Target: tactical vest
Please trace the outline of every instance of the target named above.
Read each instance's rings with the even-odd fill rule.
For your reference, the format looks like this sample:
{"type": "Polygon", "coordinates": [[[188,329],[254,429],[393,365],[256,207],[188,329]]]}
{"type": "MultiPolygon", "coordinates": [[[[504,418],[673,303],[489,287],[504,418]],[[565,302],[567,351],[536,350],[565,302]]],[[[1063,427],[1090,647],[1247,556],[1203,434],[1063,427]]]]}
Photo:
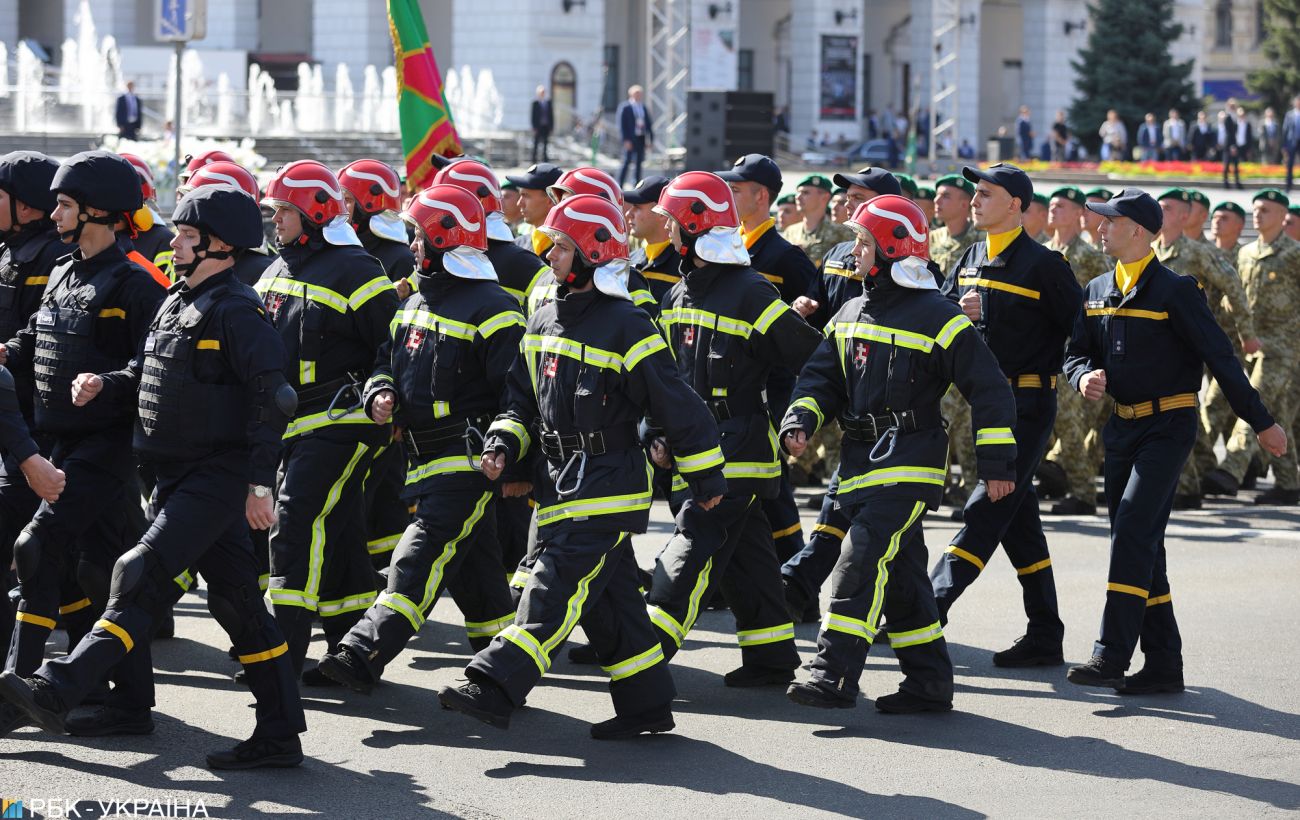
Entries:
{"type": "Polygon", "coordinates": [[[198,459],[215,451],[248,446],[248,399],[245,384],[199,383],[194,374],[194,360],[203,331],[218,301],[232,294],[230,287],[219,285],[204,292],[192,303],[177,310],[180,294],[174,292],[160,309],[145,340],[143,366],[138,397],[138,420],[134,440],[134,448],[143,455],[169,461],[198,459]]]}
{"type": "MultiPolygon", "coordinates": [[[[26,274],[17,258],[18,252],[6,246],[0,259],[0,340],[6,341],[14,338],[18,331],[27,326],[30,317],[22,311],[22,293],[26,274]]],[[[21,248],[26,258],[30,260],[38,258],[48,243],[55,241],[52,236],[36,236],[29,239],[21,248]]]]}

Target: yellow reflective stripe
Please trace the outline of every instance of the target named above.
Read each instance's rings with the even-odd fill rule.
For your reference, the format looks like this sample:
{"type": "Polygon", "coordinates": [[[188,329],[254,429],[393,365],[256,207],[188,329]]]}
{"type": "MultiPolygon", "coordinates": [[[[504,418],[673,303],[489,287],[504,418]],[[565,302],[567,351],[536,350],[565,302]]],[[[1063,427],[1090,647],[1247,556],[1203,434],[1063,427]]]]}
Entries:
{"type": "Polygon", "coordinates": [[[633,345],[624,356],[624,369],[629,372],[641,361],[656,352],[667,349],[667,345],[662,336],[656,334],[648,337],[633,345]]]}
{"type": "Polygon", "coordinates": [[[1051,558],[1047,558],[1022,568],[1017,568],[1017,575],[1023,576],[1033,574],[1046,568],[1051,567],[1051,558]]]}
{"type": "Polygon", "coordinates": [[[434,418],[444,418],[450,415],[450,403],[445,401],[434,401],[433,406],[434,418]]]}
{"type": "Polygon", "coordinates": [[[360,610],[365,610],[375,603],[377,596],[375,592],[371,592],[346,598],[319,602],[317,610],[321,618],[332,617],[360,610]]]}
{"type": "Polygon", "coordinates": [[[269,582],[270,578],[269,573],[261,574],[258,579],[259,590],[264,593],[266,592],[269,586],[269,582]]]}
{"type": "Polygon", "coordinates": [[[645,279],[665,282],[670,284],[674,284],[680,280],[681,276],[650,270],[645,270],[640,273],[645,279]]]}
{"type": "Polygon", "coordinates": [[[1104,307],[1100,308],[1086,308],[1086,316],[1106,315],[1122,317],[1140,318],[1159,321],[1169,319],[1169,314],[1165,311],[1153,311],[1128,308],[1104,307]]]}
{"type": "Polygon", "coordinates": [[[601,497],[561,503],[539,508],[536,516],[538,527],[569,519],[583,519],[594,516],[626,513],[649,509],[652,501],[652,490],[648,485],[646,490],[624,495],[601,497]]]}
{"type": "Polygon", "coordinates": [[[820,408],[819,404],[815,398],[810,396],[806,396],[798,399],[791,403],[790,409],[799,408],[805,409],[812,413],[816,418],[818,430],[824,425],[824,415],[820,408]]]}
{"type": "Polygon", "coordinates": [[[683,473],[696,472],[717,467],[723,465],[725,460],[720,447],[715,447],[697,454],[675,457],[674,462],[678,471],[683,473]]]}
{"type": "Polygon", "coordinates": [[[935,338],[935,342],[942,348],[947,349],[951,342],[961,331],[973,326],[969,318],[963,314],[959,314],[947,322],[939,332],[935,338]]]}
{"type": "Polygon", "coordinates": [[[420,604],[421,611],[428,611],[433,605],[439,592],[447,566],[454,558],[461,542],[470,534],[481,519],[492,496],[491,491],[482,494],[457,535],[450,541],[446,543],[438,556],[433,563],[424,590],[424,597],[420,604]]]}
{"type": "Polygon", "coordinates": [[[584,345],[560,337],[531,334],[524,335],[523,348],[526,353],[553,353],[565,356],[587,364],[618,371],[623,368],[623,358],[616,353],[584,345]]]}
{"type": "Polygon", "coordinates": [[[479,330],[477,326],[448,319],[421,307],[404,309],[397,312],[390,324],[390,330],[395,331],[402,327],[414,327],[438,332],[456,338],[468,341],[473,339],[479,330]]]}
{"type": "Polygon", "coordinates": [[[766,333],[771,326],[783,313],[788,311],[789,307],[782,301],[778,300],[774,300],[759,316],[755,321],[753,326],[755,330],[761,333],[766,333]]]}
{"type": "Polygon", "coordinates": [[[49,276],[30,276],[25,279],[25,285],[31,286],[48,284],[49,276]]]}
{"type": "Polygon", "coordinates": [[[618,663],[608,666],[602,666],[602,670],[610,675],[611,682],[618,681],[632,676],[665,660],[662,644],[657,643],[645,651],[618,663]]]}
{"type": "Polygon", "coordinates": [[[127,652],[130,652],[134,646],[134,641],[126,630],[111,621],[107,619],[101,619],[96,622],[95,626],[108,632],[118,638],[124,645],[127,652]]]}
{"type": "Polygon", "coordinates": [[[538,284],[547,274],[551,273],[552,269],[549,265],[544,264],[535,274],[527,286],[527,293],[531,293],[536,288],[538,284]]]}
{"type": "Polygon", "coordinates": [[[687,324],[709,328],[715,331],[747,338],[752,334],[754,327],[748,323],[714,313],[694,308],[671,308],[661,313],[660,323],[666,327],[675,324],[687,324]]]}
{"type": "Polygon", "coordinates": [[[98,315],[98,318],[118,318],[125,319],[127,315],[124,309],[118,308],[107,308],[101,310],[98,315]]]}
{"type": "Polygon", "coordinates": [[[890,344],[894,346],[929,353],[935,345],[935,339],[918,333],[864,322],[835,322],[833,331],[839,340],[851,338],[890,344]]]}
{"type": "MultiPolygon", "coordinates": [[[[684,622],[679,625],[681,630],[683,639],[693,627],[698,618],[704,594],[708,591],[711,579],[712,556],[706,562],[688,598],[688,604],[684,622]]],[[[679,640],[678,644],[679,648],[681,644],[679,640]]]]}
{"type": "Polygon", "coordinates": [[[794,624],[790,622],[772,627],[741,631],[737,632],[738,645],[742,648],[769,644],[787,640],[793,641],[795,635],[794,624]]]}
{"type": "Polygon", "coordinates": [[[55,629],[57,625],[56,620],[27,612],[20,611],[15,614],[16,621],[27,623],[50,630],[55,629]]]}
{"type": "Polygon", "coordinates": [[[671,479],[671,491],[676,492],[688,490],[689,486],[685,480],[678,474],[674,472],[671,479]]]}
{"type": "Polygon", "coordinates": [[[892,535],[887,549],[877,562],[877,571],[872,603],[867,615],[867,622],[874,625],[878,624],[885,597],[885,590],[889,574],[889,565],[899,550],[902,536],[921,516],[924,512],[926,507],[924,502],[917,501],[914,506],[912,513],[902,527],[892,535]]]}
{"type": "Polygon", "coordinates": [[[797,523],[793,525],[779,530],[773,531],[772,535],[774,539],[778,539],[790,536],[800,531],[801,529],[801,524],[797,523]]]}
{"type": "Polygon", "coordinates": [[[647,613],[652,623],[671,637],[677,647],[680,648],[688,631],[668,613],[657,606],[647,605],[647,613]]]}
{"type": "Polygon", "coordinates": [[[414,631],[418,632],[422,628],[425,618],[419,607],[406,596],[396,592],[384,592],[377,600],[378,605],[383,606],[405,617],[411,625],[414,631]]]}
{"type": "Polygon", "coordinates": [[[549,670],[550,660],[548,656],[533,636],[517,624],[511,624],[499,633],[500,637],[516,645],[533,659],[539,670],[543,675],[549,670]]]}
{"type": "Polygon", "coordinates": [[[814,526],[812,531],[814,535],[819,533],[823,533],[836,539],[841,541],[846,537],[847,533],[843,530],[827,524],[818,523],[814,526]]]}
{"type": "Polygon", "coordinates": [[[877,630],[866,621],[831,612],[827,612],[823,619],[822,631],[835,631],[861,638],[869,642],[874,640],[877,630]]]}
{"type": "Polygon", "coordinates": [[[283,643],[271,649],[261,652],[238,656],[238,661],[243,665],[248,665],[273,659],[282,655],[288,651],[287,643],[283,643]]]}
{"type": "Polygon", "coordinates": [[[304,592],[310,595],[318,601],[324,560],[325,540],[325,520],[338,503],[344,487],[350,479],[357,465],[368,449],[367,445],[358,442],[342,473],[331,486],[327,493],[321,511],[313,519],[310,529],[311,536],[309,546],[309,567],[304,592]]]}
{"type": "Polygon", "coordinates": [[[1111,582],[1107,584],[1107,590],[1133,595],[1141,598],[1145,600],[1149,595],[1149,591],[1135,586],[1111,582]]]}
{"type": "Polygon", "coordinates": [[[780,465],[776,462],[727,462],[724,467],[724,476],[728,478],[765,480],[779,477],[781,473],[780,465]]]}
{"type": "Polygon", "coordinates": [[[1146,606],[1150,607],[1171,602],[1171,593],[1158,596],[1147,598],[1146,606]]]}
{"type": "Polygon", "coordinates": [[[646,304],[655,304],[656,301],[650,292],[645,289],[638,289],[629,292],[633,303],[638,306],[642,306],[646,304]]]}
{"type": "Polygon", "coordinates": [[[287,428],[284,435],[285,439],[316,430],[327,426],[339,424],[375,424],[365,413],[364,408],[357,408],[337,418],[330,419],[328,411],[324,411],[300,417],[294,420],[287,428]]]}
{"type": "Polygon", "coordinates": [[[197,342],[196,348],[199,350],[221,350],[221,344],[219,340],[213,339],[202,339],[197,342]]]}
{"type": "Polygon", "coordinates": [[[266,595],[274,605],[280,605],[297,606],[315,611],[317,606],[318,596],[304,591],[275,588],[269,588],[266,595]]]}
{"type": "Polygon", "coordinates": [[[949,545],[945,551],[950,554],[954,555],[967,561],[973,564],[981,571],[985,568],[985,562],[978,557],[956,545],[949,545]]]}
{"type": "Polygon", "coordinates": [[[530,571],[518,568],[510,578],[509,585],[513,587],[522,589],[526,586],[531,575],[530,571]]]}
{"type": "Polygon", "coordinates": [[[842,480],[838,491],[841,496],[850,492],[868,487],[900,483],[915,483],[943,485],[945,478],[945,470],[923,467],[905,466],[872,470],[865,474],[842,480]]]}
{"type": "Polygon", "coordinates": [[[996,280],[978,277],[960,276],[958,285],[965,286],[985,287],[1014,294],[1034,300],[1039,300],[1042,292],[996,280]]]}
{"type": "Polygon", "coordinates": [[[179,586],[182,591],[187,591],[194,585],[194,579],[190,572],[186,570],[172,580],[179,586]]]}
{"type": "Polygon", "coordinates": [[[455,456],[445,457],[431,460],[408,471],[405,480],[407,486],[413,485],[433,476],[469,472],[475,472],[475,466],[468,455],[463,454],[455,456]]]}
{"type": "Polygon", "coordinates": [[[386,276],[380,276],[373,279],[353,292],[348,299],[348,305],[354,310],[359,310],[366,302],[385,291],[395,289],[395,284],[386,276]]]}
{"type": "Polygon", "coordinates": [[[519,444],[519,457],[522,459],[530,447],[531,439],[526,427],[518,422],[508,418],[498,418],[489,427],[486,434],[490,435],[494,433],[505,432],[514,436],[519,444]]]}
{"type": "Polygon", "coordinates": [[[484,339],[490,338],[495,333],[508,327],[517,326],[523,327],[525,322],[521,312],[511,310],[502,312],[491,317],[478,326],[479,335],[484,339]]]}
{"type": "Polygon", "coordinates": [[[263,296],[268,292],[278,293],[303,299],[327,306],[341,313],[346,313],[349,305],[348,299],[341,294],[328,288],[284,277],[276,277],[270,280],[262,279],[255,286],[255,290],[263,296]]]}
{"type": "Polygon", "coordinates": [[[891,648],[905,648],[935,641],[943,637],[943,631],[940,623],[936,622],[928,626],[915,630],[895,634],[891,629],[889,636],[891,648]]]}
{"type": "Polygon", "coordinates": [[[367,542],[367,552],[371,555],[380,554],[394,550],[401,537],[396,535],[383,538],[371,540],[367,542]]]}
{"type": "Polygon", "coordinates": [[[316,380],[316,362],[307,360],[299,360],[299,385],[313,384],[316,380]]]}
{"type": "Polygon", "coordinates": [[[465,622],[466,633],[469,638],[492,638],[515,621],[516,613],[512,612],[495,620],[482,622],[465,622]]]}
{"type": "Polygon", "coordinates": [[[976,431],[975,440],[975,445],[1002,444],[1009,444],[1014,445],[1016,442],[1011,428],[981,428],[976,431]]]}
{"type": "MultiPolygon", "coordinates": [[[[551,637],[542,644],[542,650],[548,658],[567,638],[571,631],[576,626],[581,615],[583,606],[589,596],[590,586],[595,577],[603,570],[608,555],[608,551],[599,560],[590,572],[580,580],[574,594],[570,597],[566,609],[566,614],[559,627],[551,637]]],[[[612,551],[624,542],[629,534],[624,531],[609,549],[612,551]]]]}
{"type": "Polygon", "coordinates": [[[91,606],[92,601],[88,598],[83,598],[79,600],[59,607],[59,614],[64,615],[74,613],[91,606]]]}

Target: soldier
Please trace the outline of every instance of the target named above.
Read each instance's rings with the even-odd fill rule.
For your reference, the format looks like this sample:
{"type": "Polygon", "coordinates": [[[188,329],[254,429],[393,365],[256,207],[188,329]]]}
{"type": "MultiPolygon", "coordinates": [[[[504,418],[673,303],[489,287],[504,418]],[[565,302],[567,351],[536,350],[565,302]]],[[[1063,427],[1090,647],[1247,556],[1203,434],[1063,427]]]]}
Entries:
{"type": "Polygon", "coordinates": [[[936,209],[935,200],[937,195],[935,188],[927,186],[919,186],[915,202],[925,215],[927,220],[927,226],[930,227],[934,226],[936,221],[936,209]]]}
{"type": "Polygon", "coordinates": [[[577,195],[554,207],[541,227],[554,243],[548,257],[560,286],[556,296],[530,316],[520,354],[508,376],[506,410],[490,426],[481,459],[485,477],[493,481],[534,446],[542,452],[534,472],[540,554],[524,590],[516,618],[466,667],[467,684],[439,691],[441,704],[501,729],[551,665],[555,653],[580,621],[609,679],[616,717],[591,726],[593,739],[624,739],[674,728],[671,705],[675,690],[664,651],[646,613],[629,534],[646,530],[651,499],[648,464],[637,434],[637,421],[647,413],[662,425],[660,460],[672,459],[693,495],[687,506],[715,507],[726,489],[716,427],[703,404],[678,374],[667,344],[646,315],[631,304],[622,279],[628,256],[623,219],[617,206],[594,195],[577,195]]]}
{"type": "MultiPolygon", "coordinates": [[[[1101,224],[1104,220],[1101,216],[1095,213],[1090,209],[1085,209],[1083,216],[1083,229],[1088,239],[1097,249],[1101,250],[1098,231],[1101,224]]],[[[1104,187],[1096,187],[1085,192],[1086,203],[1105,203],[1115,195],[1112,191],[1104,187]]]]}
{"type": "Polygon", "coordinates": [[[1184,227],[1184,233],[1190,239],[1203,243],[1207,241],[1204,235],[1204,226],[1209,217],[1210,202],[1204,193],[1193,189],[1188,189],[1190,204],[1189,214],[1184,227]]]}
{"type": "Polygon", "coordinates": [[[1246,214],[1243,208],[1234,202],[1226,201],[1216,204],[1212,212],[1211,229],[1211,238],[1215,246],[1227,259],[1235,269],[1240,237],[1244,227],[1246,214]]]}
{"type": "Polygon", "coordinates": [[[144,203],[141,210],[137,212],[134,220],[139,228],[138,235],[133,238],[133,243],[138,251],[172,281],[175,278],[171,261],[173,252],[170,246],[174,233],[167,227],[157,209],[156,198],[156,190],[152,169],[147,162],[137,155],[129,153],[119,154],[133,165],[140,179],[144,203]]]}
{"type": "Polygon", "coordinates": [[[850,211],[847,199],[847,188],[838,185],[833,188],[830,206],[831,212],[831,220],[837,224],[844,224],[848,219],[850,215],[850,211]]]}
{"type": "MultiPolygon", "coordinates": [[[[1043,477],[1049,468],[1054,468],[1065,491],[1065,497],[1051,508],[1052,515],[1094,515],[1096,511],[1095,479],[1104,454],[1095,434],[1104,422],[1097,410],[1103,403],[1085,402],[1077,392],[1063,387],[1058,391],[1058,410],[1054,431],[1057,440],[1052,451],[1039,467],[1040,486],[1054,480],[1043,477]]],[[[1054,234],[1045,247],[1060,254],[1065,258],[1081,287],[1108,270],[1106,257],[1082,236],[1082,216],[1087,198],[1078,187],[1067,186],[1052,192],[1050,200],[1048,220],[1054,234]]]]}
{"type": "Polygon", "coordinates": [[[634,188],[622,191],[627,207],[629,234],[641,242],[640,246],[631,252],[631,265],[646,282],[656,302],[654,316],[658,316],[658,307],[672,286],[681,279],[680,264],[681,258],[669,238],[666,219],[653,210],[664,187],[670,182],[667,177],[654,176],[639,180],[634,188]]]}
{"type": "MultiPolygon", "coordinates": [[[[218,161],[202,167],[189,178],[187,188],[191,190],[202,185],[219,184],[233,185],[243,191],[256,202],[260,201],[261,193],[255,177],[244,167],[232,162],[218,161]]],[[[246,249],[237,248],[233,251],[235,263],[231,273],[241,282],[251,287],[260,279],[262,274],[273,260],[274,254],[265,240],[258,247],[246,249]]]]}
{"type": "MultiPolygon", "coordinates": [[[[1032,183],[1022,169],[1000,162],[985,170],[966,166],[962,175],[978,185],[972,208],[975,226],[987,231],[987,240],[968,249],[945,283],[945,293],[956,299],[995,355],[1014,392],[1017,408],[1014,436],[1016,447],[1016,488],[1002,503],[994,504],[991,489],[978,485],[964,507],[964,524],[931,573],[942,622],[951,606],[978,576],[1001,543],[1018,574],[1029,624],[1024,636],[992,658],[995,665],[1009,667],[1061,664],[1064,627],[1059,616],[1051,562],[1032,479],[1047,446],[1056,414],[1056,375],[1060,372],[1065,345],[1080,307],[1081,290],[1065,259],[1026,236],[1020,221],[1032,198],[1032,183]]],[[[1007,431],[975,428],[975,449],[1008,439],[1007,431]]]]}
{"type": "Polygon", "coordinates": [[[782,232],[799,221],[802,216],[794,194],[786,194],[777,198],[774,204],[775,210],[774,216],[777,230],[782,232]]]}
{"type": "MultiPolygon", "coordinates": [[[[1259,442],[1274,455],[1286,451],[1287,438],[1244,377],[1227,339],[1213,319],[1198,285],[1190,277],[1180,276],[1157,262],[1150,246],[1163,221],[1160,207],[1148,194],[1128,188],[1110,202],[1087,207],[1106,218],[1100,232],[1104,252],[1119,260],[1114,275],[1091,280],[1069,348],[1066,370],[1070,383],[1092,401],[1109,392],[1115,399],[1115,414],[1106,425],[1105,489],[1111,524],[1111,553],[1101,631],[1088,662],[1070,669],[1066,678],[1073,684],[1113,688],[1124,695],[1183,691],[1181,640],[1174,616],[1166,565],[1164,536],[1179,473],[1197,434],[1196,398],[1206,365],[1222,383],[1237,413],[1259,431],[1259,442]],[[1130,676],[1124,674],[1140,641],[1145,660],[1142,670],[1130,676]]],[[[1282,215],[1269,213],[1261,225],[1273,240],[1280,234],[1282,215]]],[[[1266,351],[1277,350],[1266,336],[1266,351]]]]}
{"type": "Polygon", "coordinates": [[[95,628],[64,657],[48,662],[26,679],[7,672],[0,680],[0,692],[46,731],[84,733],[89,726],[146,734],[154,728],[148,710],[135,715],[106,706],[90,718],[67,716],[111,666],[129,654],[147,653],[153,621],[161,604],[171,601],[173,577],[196,566],[207,584],[210,610],[232,640],[258,705],[253,736],[230,750],[208,754],[207,765],[215,770],[297,766],[303,758],[298,736],[307,727],[284,638],[260,599],[249,527],[265,529],[275,522],[272,498],[250,494],[250,486],[271,482],[277,465],[282,433],[297,401],[283,374],[285,353],[254,292],[231,275],[232,247],[251,248],[263,242],[260,210],[246,194],[231,186],[203,186],[182,198],[172,218],[179,232],[173,243],[176,272],[181,278],[152,320],[146,344],[126,368],[112,373],[81,373],[70,388],[75,407],[130,405],[139,408],[133,446],[142,458],[152,463],[158,478],[154,502],[160,512],[138,545],[116,561],[108,606],[95,628]]]}
{"type": "Polygon", "coordinates": [[[1033,239],[1041,244],[1045,244],[1050,240],[1050,236],[1046,232],[1049,221],[1049,200],[1044,194],[1035,193],[1029,208],[1024,215],[1024,231],[1033,239]]]}
{"type": "MultiPolygon", "coordinates": [[[[1204,435],[1198,436],[1192,455],[1198,475],[1206,476],[1218,466],[1218,459],[1213,448],[1221,437],[1225,444],[1229,441],[1236,419],[1225,396],[1211,376],[1201,409],[1201,419],[1204,435]]],[[[1237,267],[1240,238],[1245,222],[1245,210],[1234,202],[1226,201],[1217,204],[1212,211],[1211,228],[1212,252],[1240,283],[1237,267]]],[[[1239,360],[1245,369],[1246,364],[1236,326],[1231,313],[1225,309],[1221,299],[1210,303],[1211,311],[1233,344],[1239,360]]],[[[1253,488],[1262,463],[1257,455],[1252,458],[1250,468],[1241,486],[1247,489],[1253,488]]]]}
{"type": "MultiPolygon", "coordinates": [[[[1253,197],[1253,222],[1259,238],[1239,250],[1238,267],[1260,342],[1260,350],[1254,357],[1249,380],[1284,429],[1291,429],[1296,413],[1296,381],[1300,367],[1300,352],[1296,348],[1294,327],[1296,306],[1300,304],[1300,244],[1284,234],[1283,227],[1289,202],[1285,194],[1275,189],[1264,189],[1253,197]]],[[[1235,495],[1246,473],[1254,448],[1250,421],[1238,410],[1238,417],[1224,460],[1205,479],[1201,488],[1208,494],[1235,495]]],[[[1288,442],[1285,453],[1272,455],[1270,459],[1276,482],[1272,489],[1256,497],[1256,503],[1293,505],[1300,502],[1300,479],[1297,470],[1294,442],[1288,442]]]]}
{"type": "Polygon", "coordinates": [[[902,196],[914,202],[917,197],[919,192],[919,185],[911,175],[904,173],[896,173],[895,176],[900,186],[902,196]]]}
{"type": "Polygon", "coordinates": [[[840,243],[851,240],[851,231],[829,219],[829,205],[832,186],[831,180],[820,174],[811,174],[798,183],[796,197],[802,220],[792,225],[782,233],[788,241],[802,249],[812,261],[815,266],[819,266],[829,250],[840,243]]]}
{"type": "Polygon", "coordinates": [[[518,245],[533,252],[543,258],[550,242],[546,235],[537,231],[536,227],[542,224],[553,203],[547,193],[547,189],[558,181],[563,172],[558,166],[545,162],[532,165],[522,174],[505,176],[507,183],[512,184],[518,192],[520,211],[527,226],[515,241],[518,245]]]}
{"type": "Polygon", "coordinates": [[[937,293],[939,269],[927,263],[927,228],[923,212],[902,196],[882,196],[858,208],[853,218],[859,238],[854,246],[859,268],[865,270],[865,294],[848,302],[834,317],[823,341],[802,372],[793,403],[781,425],[782,445],[796,453],[827,418],[838,416],[845,432],[839,501],[852,521],[849,548],[841,554],[834,576],[830,607],[820,633],[810,682],[790,685],[787,696],[798,704],[823,708],[854,708],[866,655],[877,636],[882,613],[889,620],[889,639],[905,677],[897,692],[876,699],[876,709],[886,713],[942,712],[952,709],[952,671],[938,611],[926,573],[927,558],[920,523],[926,508],[937,508],[942,494],[947,443],[938,401],[954,380],[971,400],[981,430],[999,430],[999,441],[981,446],[980,470],[993,502],[1014,491],[1016,446],[1010,432],[1016,405],[996,360],[957,306],[937,293]]]}
{"type": "Polygon", "coordinates": [[[521,227],[525,224],[521,204],[521,197],[520,190],[515,183],[508,179],[501,184],[503,216],[513,236],[517,236],[521,227]]]}
{"type": "Polygon", "coordinates": [[[1300,241],[1300,205],[1290,205],[1284,226],[1284,232],[1290,237],[1295,240],[1300,241]]]}

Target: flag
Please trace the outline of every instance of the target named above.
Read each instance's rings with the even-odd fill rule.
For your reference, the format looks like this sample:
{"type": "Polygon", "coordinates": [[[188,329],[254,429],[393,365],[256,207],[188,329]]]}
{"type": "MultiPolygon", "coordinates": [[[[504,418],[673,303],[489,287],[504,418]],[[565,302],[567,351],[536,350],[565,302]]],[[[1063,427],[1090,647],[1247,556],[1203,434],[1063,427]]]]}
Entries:
{"type": "Polygon", "coordinates": [[[407,186],[414,190],[422,189],[431,183],[436,170],[431,159],[434,155],[457,156],[464,153],[446,99],[444,85],[429,40],[417,0],[388,0],[387,5],[391,36],[395,52],[399,119],[407,176],[407,186]]]}

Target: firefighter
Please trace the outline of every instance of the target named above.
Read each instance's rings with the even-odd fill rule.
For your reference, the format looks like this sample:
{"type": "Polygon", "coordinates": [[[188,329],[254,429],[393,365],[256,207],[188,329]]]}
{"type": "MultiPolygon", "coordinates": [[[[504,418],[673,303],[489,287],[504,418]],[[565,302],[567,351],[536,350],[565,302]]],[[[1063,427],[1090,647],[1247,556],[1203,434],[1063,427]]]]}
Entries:
{"type": "Polygon", "coordinates": [[[678,375],[669,349],[649,318],[631,304],[623,279],[629,253],[622,214],[614,204],[593,195],[578,195],[553,208],[542,227],[554,244],[548,258],[560,287],[556,298],[529,317],[521,352],[509,375],[505,412],[491,424],[481,464],[489,480],[532,450],[539,451],[534,484],[538,503],[537,536],[543,547],[525,588],[517,616],[467,667],[468,684],[439,691],[442,704],[499,728],[507,728],[512,713],[551,666],[555,653],[579,620],[609,678],[616,717],[591,726],[593,739],[617,739],[672,730],[674,687],[663,648],[649,620],[639,586],[629,534],[646,530],[651,502],[650,470],[637,430],[638,420],[647,412],[662,425],[661,460],[673,459],[690,488],[694,504],[712,508],[726,490],[717,428],[700,400],[678,375]]]}
{"type": "Polygon", "coordinates": [[[178,174],[178,191],[188,190],[189,181],[193,174],[203,167],[216,162],[236,162],[233,156],[221,149],[209,149],[196,155],[188,154],[183,159],[185,166],[178,174]]]}
{"type": "Polygon", "coordinates": [[[157,209],[156,192],[152,167],[142,158],[132,153],[121,153],[122,157],[132,164],[140,178],[143,201],[142,208],[136,213],[134,220],[138,227],[138,235],[133,238],[133,243],[138,251],[161,271],[169,280],[173,280],[171,240],[175,234],[166,225],[157,209]]]}
{"type": "Polygon", "coordinates": [[[682,376],[704,400],[722,430],[728,492],[716,509],[707,509],[688,501],[678,513],[676,531],[657,559],[647,603],[668,657],[677,652],[696,621],[711,581],[715,579],[735,618],[743,665],[725,675],[727,686],[746,687],[789,683],[798,664],[793,623],[785,611],[779,562],[762,502],[775,496],[781,485],[782,462],[764,393],[771,371],[777,367],[796,373],[821,338],[748,263],[748,253],[739,232],[740,216],[726,181],[708,172],[687,172],[664,187],[655,211],[669,218],[670,236],[682,255],[682,278],[665,297],[660,321],[682,376]]]}
{"type": "Polygon", "coordinates": [[[149,709],[135,714],[106,705],[89,716],[67,717],[108,668],[129,654],[147,651],[153,620],[171,597],[174,577],[195,566],[206,581],[209,610],[232,639],[257,702],[256,725],[250,740],[208,755],[207,764],[215,770],[294,766],[303,760],[298,735],[307,728],[285,639],[260,597],[249,527],[268,528],[275,520],[273,498],[249,490],[273,481],[281,447],[281,436],[298,400],[284,377],[285,351],[255,292],[232,276],[233,249],[254,247],[262,242],[260,210],[252,199],[235,187],[208,185],[187,194],[176,206],[175,268],[180,278],[152,320],[144,347],[125,368],[111,373],[81,373],[70,388],[74,407],[132,406],[137,415],[133,446],[140,457],[153,465],[157,479],[154,502],[160,511],[140,543],[116,561],[108,606],[93,630],[62,658],[48,662],[27,679],[8,672],[0,680],[0,694],[22,708],[34,723],[52,733],[111,727],[117,732],[148,733],[154,728],[149,709]]]}
{"type": "MultiPolygon", "coordinates": [[[[261,196],[260,187],[251,172],[236,163],[223,161],[217,161],[198,169],[188,180],[187,190],[191,190],[202,185],[221,184],[233,185],[259,203],[261,196]]],[[[232,272],[236,279],[249,286],[255,285],[265,270],[273,260],[274,254],[264,241],[254,248],[236,248],[232,251],[234,260],[232,272]]]]}
{"type": "Polygon", "coordinates": [[[651,176],[638,181],[635,187],[623,191],[624,200],[628,207],[628,225],[631,236],[641,241],[642,245],[632,251],[631,267],[644,279],[655,302],[656,315],[664,297],[674,284],[681,279],[679,255],[669,239],[666,219],[653,211],[663,187],[669,183],[669,179],[661,176],[651,176]]]}
{"type": "MultiPolygon", "coordinates": [[[[303,159],[282,167],[267,187],[262,203],[275,208],[276,239],[282,251],[255,287],[286,347],[289,364],[287,377],[300,396],[297,413],[288,426],[277,486],[279,525],[270,538],[271,566],[268,595],[286,638],[295,669],[301,671],[308,648],[312,618],[319,613],[330,652],[376,598],[375,579],[365,547],[363,481],[374,453],[392,440],[391,428],[373,424],[362,406],[362,387],[387,336],[397,305],[397,292],[380,263],[364,251],[348,221],[343,194],[335,175],[321,163],[303,159]]],[[[253,492],[261,497],[272,493],[270,486],[260,485],[253,492]]],[[[310,683],[326,683],[322,675],[312,674],[310,683]]]]}
{"type": "Polygon", "coordinates": [[[780,428],[784,448],[797,453],[829,418],[838,417],[844,433],[838,502],[851,520],[848,548],[841,554],[833,576],[830,608],[823,622],[810,681],[789,686],[788,697],[799,704],[824,708],[856,707],[861,672],[883,615],[888,619],[890,643],[905,677],[898,692],[875,699],[876,709],[888,713],[946,711],[952,708],[953,674],[929,577],[921,521],[927,509],[937,509],[943,494],[947,438],[939,401],[953,382],[969,400],[977,427],[998,432],[1000,440],[979,448],[979,471],[993,502],[1013,491],[1015,478],[1014,401],[997,362],[961,309],[938,293],[940,271],[928,258],[927,221],[920,208],[903,196],[886,195],[859,206],[849,224],[859,236],[854,247],[859,269],[864,271],[864,295],[851,300],[833,317],[823,342],[802,371],[793,402],[780,428]]]}

